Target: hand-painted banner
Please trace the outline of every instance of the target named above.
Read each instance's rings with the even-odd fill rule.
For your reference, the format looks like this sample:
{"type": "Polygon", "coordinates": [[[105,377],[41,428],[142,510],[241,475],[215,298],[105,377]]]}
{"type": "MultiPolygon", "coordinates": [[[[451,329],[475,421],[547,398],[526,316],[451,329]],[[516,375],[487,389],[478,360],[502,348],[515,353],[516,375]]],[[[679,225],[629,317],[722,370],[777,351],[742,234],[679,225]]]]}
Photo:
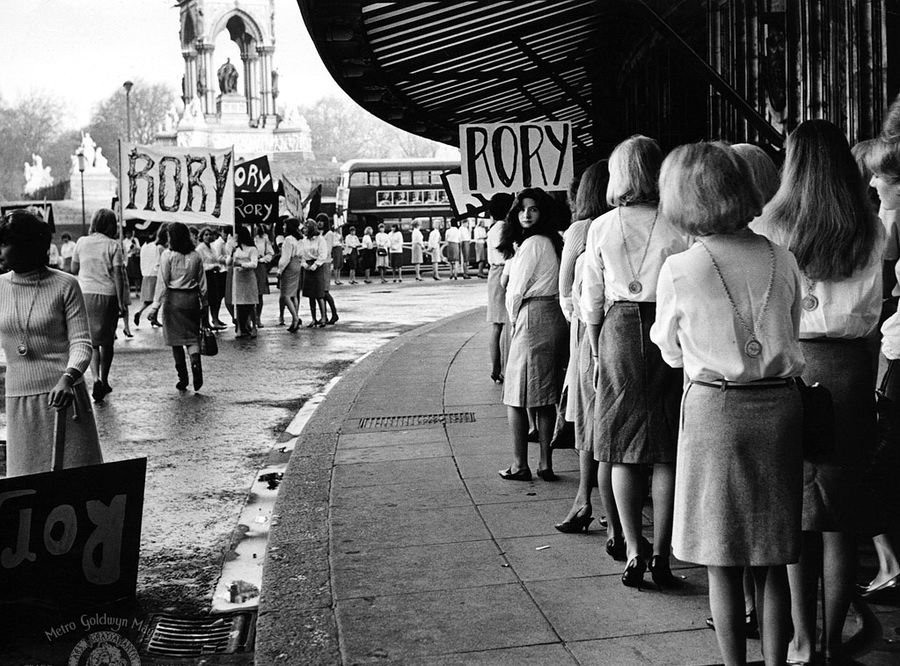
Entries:
{"type": "Polygon", "coordinates": [[[234,225],[234,180],[233,149],[213,149],[197,147],[145,146],[120,142],[120,192],[123,200],[123,219],[151,219],[156,221],[206,225],[234,225]]]}
{"type": "Polygon", "coordinates": [[[251,225],[256,224],[263,224],[270,225],[276,223],[279,215],[278,196],[275,192],[235,192],[235,220],[237,224],[251,225]]]}
{"type": "Polygon", "coordinates": [[[257,158],[240,162],[234,166],[234,182],[236,192],[274,192],[273,180],[269,163],[267,156],[263,155],[257,158]]]}
{"type": "Polygon", "coordinates": [[[40,214],[44,221],[49,225],[51,232],[55,232],[55,223],[52,203],[39,201],[31,202],[9,203],[0,206],[0,216],[4,215],[14,210],[25,209],[32,209],[40,214]]]}
{"type": "Polygon", "coordinates": [[[571,122],[538,122],[529,123],[508,123],[460,125],[460,140],[462,181],[464,193],[477,193],[489,196],[497,192],[515,192],[527,187],[539,187],[549,191],[566,190],[574,174],[573,149],[573,130],[571,122]]]}
{"type": "Polygon", "coordinates": [[[445,196],[449,198],[451,206],[454,212],[454,219],[461,219],[469,217],[474,217],[486,210],[489,204],[490,198],[480,194],[468,193],[464,192],[460,169],[454,169],[440,174],[446,192],[445,196]]]}
{"type": "Polygon", "coordinates": [[[304,216],[303,208],[304,204],[301,191],[289,181],[286,175],[282,175],[281,182],[286,206],[290,214],[303,220],[304,216]]]}

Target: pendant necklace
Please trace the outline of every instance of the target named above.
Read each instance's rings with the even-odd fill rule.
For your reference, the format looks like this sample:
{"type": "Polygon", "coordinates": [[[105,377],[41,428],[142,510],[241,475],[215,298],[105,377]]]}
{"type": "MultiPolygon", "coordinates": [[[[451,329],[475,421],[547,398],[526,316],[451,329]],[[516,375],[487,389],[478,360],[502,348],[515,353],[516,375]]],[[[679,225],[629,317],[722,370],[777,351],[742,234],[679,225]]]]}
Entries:
{"type": "Polygon", "coordinates": [[[807,289],[808,294],[801,299],[801,306],[804,311],[810,312],[816,309],[819,305],[819,299],[815,296],[814,291],[816,285],[816,281],[808,279],[805,274],[803,276],[807,289]]]}
{"type": "Polygon", "coordinates": [[[621,205],[617,209],[617,216],[621,232],[626,259],[633,278],[628,285],[628,291],[633,295],[639,294],[644,287],[638,278],[648,252],[653,232],[657,221],[658,213],[658,207],[656,210],[640,262],[636,271],[632,263],[630,253],[626,239],[624,226],[621,217],[621,205]]]}
{"type": "MultiPolygon", "coordinates": [[[[748,334],[748,339],[744,346],[744,354],[751,358],[757,358],[762,352],[762,345],[757,337],[753,326],[749,325],[740,312],[715,258],[705,243],[698,239],[697,242],[702,246],[709,256],[723,287],[732,309],[739,322],[748,334]]],[[[774,281],[776,264],[774,250],[770,241],[765,238],[769,250],[771,265],[770,274],[761,309],[756,321],[756,326],[761,329],[770,299],[774,281]]],[[[752,324],[752,302],[751,304],[750,315],[752,324]]]]}
{"type": "Polygon", "coordinates": [[[17,346],[16,351],[19,356],[24,357],[28,355],[29,349],[27,344],[28,332],[30,325],[30,321],[39,291],[40,285],[46,272],[42,272],[37,281],[34,288],[34,294],[28,312],[24,327],[22,326],[19,311],[19,301],[15,298],[15,313],[16,323],[20,333],[17,346]]]}

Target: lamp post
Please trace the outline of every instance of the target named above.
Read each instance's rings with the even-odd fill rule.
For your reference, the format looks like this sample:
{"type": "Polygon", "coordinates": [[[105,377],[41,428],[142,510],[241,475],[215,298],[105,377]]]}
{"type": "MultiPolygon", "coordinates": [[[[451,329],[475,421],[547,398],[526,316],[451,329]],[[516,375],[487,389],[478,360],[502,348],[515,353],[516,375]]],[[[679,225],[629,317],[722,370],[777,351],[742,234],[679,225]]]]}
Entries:
{"type": "Polygon", "coordinates": [[[131,125],[130,102],[130,92],[133,86],[133,82],[127,79],[123,84],[126,96],[126,127],[127,141],[131,142],[131,125]]]}
{"type": "Polygon", "coordinates": [[[76,152],[78,167],[80,173],[81,187],[82,228],[82,235],[87,235],[86,225],[85,210],[84,179],[83,175],[86,167],[86,160],[83,148],[79,147],[76,152]]]}

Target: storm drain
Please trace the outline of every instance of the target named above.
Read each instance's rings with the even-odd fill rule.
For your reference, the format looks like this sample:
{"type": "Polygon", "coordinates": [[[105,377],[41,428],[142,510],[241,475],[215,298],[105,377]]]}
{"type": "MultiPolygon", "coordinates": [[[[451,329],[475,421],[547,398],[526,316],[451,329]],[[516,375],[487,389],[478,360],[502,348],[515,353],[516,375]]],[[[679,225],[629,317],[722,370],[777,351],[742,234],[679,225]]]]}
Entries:
{"type": "Polygon", "coordinates": [[[468,423],[475,422],[475,414],[471,412],[457,412],[453,413],[421,414],[417,415],[363,417],[359,421],[358,429],[384,429],[410,427],[428,425],[468,423]]]}
{"type": "Polygon", "coordinates": [[[177,658],[184,658],[218,654],[229,654],[253,651],[255,642],[256,612],[242,612],[233,614],[194,619],[160,615],[152,616],[142,644],[142,650],[149,655],[177,658]]]}

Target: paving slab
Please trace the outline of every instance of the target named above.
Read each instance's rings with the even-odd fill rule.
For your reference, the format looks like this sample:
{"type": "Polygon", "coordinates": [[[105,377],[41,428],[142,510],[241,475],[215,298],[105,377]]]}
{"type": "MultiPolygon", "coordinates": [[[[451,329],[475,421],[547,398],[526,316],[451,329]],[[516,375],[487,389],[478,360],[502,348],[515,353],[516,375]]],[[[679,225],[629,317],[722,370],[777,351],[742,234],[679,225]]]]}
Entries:
{"type": "Polygon", "coordinates": [[[377,495],[373,494],[371,486],[334,488],[331,500],[331,509],[344,509],[362,512],[370,511],[384,507],[450,507],[461,506],[470,507],[472,503],[470,495],[462,484],[445,488],[424,488],[411,484],[395,484],[380,487],[377,495]]]}
{"type": "Polygon", "coordinates": [[[544,666],[551,664],[562,666],[579,664],[574,657],[566,647],[560,644],[544,644],[484,651],[466,652],[449,655],[430,656],[425,659],[413,659],[406,663],[420,666],[544,666]]]}
{"type": "Polygon", "coordinates": [[[346,449],[340,448],[335,455],[335,464],[339,465],[356,463],[383,462],[441,457],[450,459],[451,453],[448,442],[441,442],[394,444],[346,449]]]}
{"type": "Polygon", "coordinates": [[[454,485],[460,482],[456,467],[451,457],[417,460],[402,460],[386,462],[371,462],[336,465],[334,472],[333,484],[338,487],[369,486],[379,486],[401,483],[426,485],[430,487],[454,485]]]}
{"type": "MultiPolygon", "coordinates": [[[[562,511],[563,516],[570,507],[575,494],[575,484],[557,482],[547,483],[534,476],[531,481],[506,481],[499,476],[498,471],[507,467],[508,461],[494,469],[492,475],[471,477],[466,480],[466,484],[476,503],[482,505],[523,501],[527,502],[532,501],[565,500],[565,507],[562,511]]],[[[550,519],[553,523],[559,521],[552,513],[550,519]]],[[[536,470],[536,465],[531,465],[532,475],[536,470]]],[[[575,474],[569,473],[572,479],[575,474]]]]}
{"type": "MultiPolygon", "coordinates": [[[[582,666],[620,664],[658,666],[706,666],[720,662],[721,658],[716,641],[714,632],[707,629],[660,633],[601,640],[570,642],[567,646],[582,666]]],[[[759,641],[748,641],[748,657],[752,660],[759,660],[759,641]]]]}
{"type": "Polygon", "coordinates": [[[404,430],[391,430],[386,438],[381,431],[369,431],[362,433],[342,433],[338,441],[338,449],[380,446],[387,444],[399,444],[437,442],[447,442],[447,437],[442,424],[433,426],[404,430]]]}

